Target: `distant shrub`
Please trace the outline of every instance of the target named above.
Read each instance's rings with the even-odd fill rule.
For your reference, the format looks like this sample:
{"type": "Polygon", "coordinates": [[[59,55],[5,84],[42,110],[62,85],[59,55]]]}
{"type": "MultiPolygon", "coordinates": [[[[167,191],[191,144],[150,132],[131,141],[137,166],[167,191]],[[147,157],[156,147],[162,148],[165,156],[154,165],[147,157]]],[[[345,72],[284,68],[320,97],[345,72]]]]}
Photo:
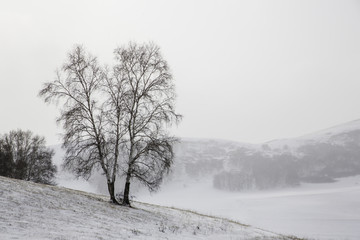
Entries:
{"type": "Polygon", "coordinates": [[[33,134],[32,132],[28,131],[16,130],[4,135],[5,136],[0,137],[0,175],[3,176],[45,184],[55,184],[54,179],[57,171],[56,166],[52,163],[53,151],[45,146],[46,143],[44,138],[33,134]]]}

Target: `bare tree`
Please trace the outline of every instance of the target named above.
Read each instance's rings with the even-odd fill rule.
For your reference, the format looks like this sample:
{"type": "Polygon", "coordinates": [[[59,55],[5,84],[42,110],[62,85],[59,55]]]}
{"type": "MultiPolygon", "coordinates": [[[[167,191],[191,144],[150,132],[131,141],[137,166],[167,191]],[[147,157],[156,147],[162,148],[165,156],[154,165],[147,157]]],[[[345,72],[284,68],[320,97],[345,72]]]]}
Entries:
{"type": "Polygon", "coordinates": [[[127,47],[116,49],[114,53],[117,60],[117,65],[110,69],[106,67],[100,67],[95,57],[88,55],[81,46],[77,46],[70,54],[61,71],[57,72],[56,79],[52,82],[46,83],[39,94],[46,102],[61,101],[62,105],[61,112],[58,122],[62,123],[65,133],[63,139],[63,146],[66,150],[64,167],[85,178],[89,178],[95,168],[101,168],[107,179],[109,193],[112,201],[116,204],[115,193],[115,180],[120,167],[126,177],[123,204],[129,205],[130,180],[134,177],[138,179],[152,190],[157,189],[162,180],[164,173],[168,172],[172,163],[174,156],[172,147],[177,138],[169,136],[166,131],[166,127],[180,120],[181,116],[174,112],[175,93],[173,82],[167,63],[163,60],[158,47],[153,44],[137,45],[132,43],[127,47]]]}
{"type": "Polygon", "coordinates": [[[86,52],[82,46],[76,46],[73,51],[69,54],[67,60],[53,82],[49,82],[45,84],[39,95],[44,98],[45,102],[61,101],[62,104],[60,116],[57,121],[61,123],[65,131],[63,138],[63,146],[66,150],[65,159],[63,164],[64,168],[72,171],[78,176],[82,176],[87,180],[95,169],[101,168],[107,180],[108,189],[110,196],[112,202],[117,203],[115,196],[115,185],[116,175],[118,171],[119,149],[118,147],[122,132],[121,133],[120,121],[122,112],[120,107],[115,109],[107,103],[117,100],[121,93],[111,87],[111,78],[108,76],[109,72],[106,68],[100,67],[96,58],[86,52]]]}
{"type": "Polygon", "coordinates": [[[180,120],[181,116],[175,113],[175,93],[173,79],[167,63],[163,58],[160,52],[159,47],[151,43],[150,44],[138,45],[131,42],[128,46],[119,48],[114,51],[118,63],[114,69],[114,78],[118,87],[122,86],[122,90],[124,94],[124,108],[126,112],[124,116],[123,123],[127,130],[125,138],[126,143],[124,149],[127,155],[123,169],[126,177],[123,204],[130,205],[129,199],[130,185],[131,179],[135,178],[144,184],[152,191],[158,188],[162,180],[164,173],[168,172],[173,161],[174,156],[173,149],[173,145],[177,139],[170,136],[166,131],[166,127],[180,120]]]}

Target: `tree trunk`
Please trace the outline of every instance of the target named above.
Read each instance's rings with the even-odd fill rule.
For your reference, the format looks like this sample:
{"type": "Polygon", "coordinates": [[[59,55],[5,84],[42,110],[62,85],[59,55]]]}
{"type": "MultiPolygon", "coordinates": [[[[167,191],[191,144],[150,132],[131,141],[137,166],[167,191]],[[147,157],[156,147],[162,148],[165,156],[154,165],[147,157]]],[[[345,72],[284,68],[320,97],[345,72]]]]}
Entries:
{"type": "Polygon", "coordinates": [[[125,186],[124,191],[123,201],[122,204],[126,206],[130,206],[129,196],[130,190],[130,174],[127,174],[125,186]]]}
{"type": "Polygon", "coordinates": [[[111,203],[119,204],[115,197],[115,183],[110,181],[108,181],[108,189],[110,196],[110,200],[113,202],[111,203]]]}

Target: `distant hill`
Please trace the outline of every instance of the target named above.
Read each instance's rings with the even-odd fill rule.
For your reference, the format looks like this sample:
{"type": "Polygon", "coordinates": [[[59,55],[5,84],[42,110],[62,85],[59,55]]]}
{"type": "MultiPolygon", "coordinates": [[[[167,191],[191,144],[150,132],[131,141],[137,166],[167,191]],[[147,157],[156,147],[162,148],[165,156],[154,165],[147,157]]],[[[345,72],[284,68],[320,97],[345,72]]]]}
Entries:
{"type": "Polygon", "coordinates": [[[0,239],[25,239],[29,240],[48,239],[131,239],[232,239],[298,239],[273,233],[224,219],[202,215],[193,212],[177,209],[139,203],[134,203],[134,208],[117,206],[110,203],[107,196],[97,195],[69,189],[32,183],[24,181],[0,177],[0,239]]]}
{"type": "Polygon", "coordinates": [[[335,178],[351,176],[360,174],[360,120],[357,120],[297,138],[276,140],[260,144],[250,144],[216,140],[183,139],[176,149],[176,159],[171,179],[174,180],[187,182],[191,179],[195,181],[205,178],[212,178],[214,188],[236,191],[251,189],[264,189],[293,186],[306,182],[318,183],[323,182],[333,182],[335,178]]]}

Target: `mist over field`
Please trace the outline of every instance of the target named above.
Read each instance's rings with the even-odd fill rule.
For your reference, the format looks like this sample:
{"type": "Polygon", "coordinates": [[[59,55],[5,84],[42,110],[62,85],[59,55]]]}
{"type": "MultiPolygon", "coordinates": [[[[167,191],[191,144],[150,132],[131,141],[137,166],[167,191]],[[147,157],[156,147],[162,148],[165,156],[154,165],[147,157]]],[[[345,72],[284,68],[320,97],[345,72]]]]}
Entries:
{"type": "MultiPolygon", "coordinates": [[[[360,222],[359,202],[360,192],[360,119],[297,138],[276,140],[257,145],[223,140],[189,139],[184,139],[176,146],[176,157],[173,169],[158,192],[150,193],[140,184],[136,184],[131,193],[133,200],[198,211],[207,214],[225,217],[280,233],[315,239],[358,239],[360,235],[358,226],[360,222]]],[[[75,181],[68,175],[59,174],[59,185],[98,193],[106,193],[104,186],[104,177],[100,175],[92,177],[88,183],[82,180],[75,181]]],[[[117,191],[121,193],[122,185],[121,180],[117,187],[117,191]]],[[[55,158],[59,160],[60,154],[55,158]]],[[[57,148],[58,153],[62,152],[57,148]]]]}

